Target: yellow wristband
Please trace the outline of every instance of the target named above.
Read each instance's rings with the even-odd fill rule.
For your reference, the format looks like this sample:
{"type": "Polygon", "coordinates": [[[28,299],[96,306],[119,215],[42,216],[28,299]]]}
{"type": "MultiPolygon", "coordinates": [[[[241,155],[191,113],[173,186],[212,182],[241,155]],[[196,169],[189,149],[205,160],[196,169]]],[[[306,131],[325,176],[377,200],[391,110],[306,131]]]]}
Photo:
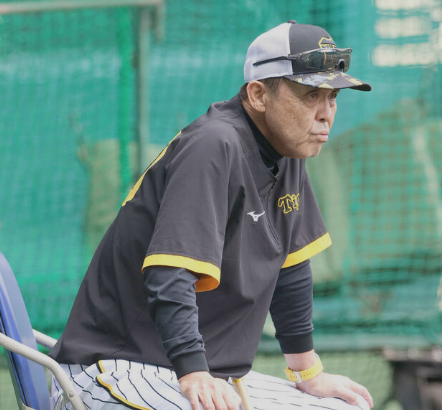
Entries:
{"type": "Polygon", "coordinates": [[[292,370],[288,367],[285,369],[285,373],[289,381],[300,383],[311,379],[319,374],[323,371],[323,366],[321,361],[318,355],[316,355],[317,359],[313,366],[305,370],[297,372],[292,370]]]}

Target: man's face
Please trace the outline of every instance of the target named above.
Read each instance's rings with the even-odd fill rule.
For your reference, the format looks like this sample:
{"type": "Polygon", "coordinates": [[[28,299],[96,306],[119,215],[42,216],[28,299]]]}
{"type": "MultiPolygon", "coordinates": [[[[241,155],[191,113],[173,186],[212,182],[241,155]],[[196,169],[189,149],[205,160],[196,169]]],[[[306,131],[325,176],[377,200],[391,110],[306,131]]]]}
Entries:
{"type": "Polygon", "coordinates": [[[328,136],[333,123],[337,108],[336,99],[339,90],[327,89],[322,89],[305,86],[288,80],[283,80],[280,84],[278,90],[273,93],[267,89],[265,109],[265,121],[263,133],[272,145],[281,155],[292,158],[306,158],[318,155],[324,143],[328,141],[328,136]]]}

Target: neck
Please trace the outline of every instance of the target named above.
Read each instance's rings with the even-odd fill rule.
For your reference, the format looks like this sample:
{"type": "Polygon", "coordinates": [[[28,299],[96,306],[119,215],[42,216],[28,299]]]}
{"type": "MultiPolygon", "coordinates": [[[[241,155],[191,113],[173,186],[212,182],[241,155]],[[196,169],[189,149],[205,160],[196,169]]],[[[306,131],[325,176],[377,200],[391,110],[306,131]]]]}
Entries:
{"type": "Polygon", "coordinates": [[[242,100],[242,105],[244,109],[250,118],[259,130],[264,136],[268,141],[267,127],[265,125],[264,114],[260,112],[259,112],[252,107],[248,99],[246,100],[242,100]]]}
{"type": "Polygon", "coordinates": [[[253,119],[249,114],[243,105],[243,110],[247,120],[251,128],[260,152],[261,157],[264,163],[269,170],[275,174],[278,172],[277,161],[283,157],[274,149],[274,148],[255,123],[253,119]]]}

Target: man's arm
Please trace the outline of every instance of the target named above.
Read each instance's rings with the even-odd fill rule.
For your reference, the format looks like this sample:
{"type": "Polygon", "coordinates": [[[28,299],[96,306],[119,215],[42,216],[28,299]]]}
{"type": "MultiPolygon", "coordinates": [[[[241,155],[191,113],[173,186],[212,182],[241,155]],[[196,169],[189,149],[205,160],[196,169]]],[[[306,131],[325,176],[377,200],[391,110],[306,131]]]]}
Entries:
{"type": "MultiPolygon", "coordinates": [[[[364,406],[361,395],[370,406],[373,407],[373,401],[371,395],[365,387],[344,376],[325,373],[321,373],[309,380],[297,383],[296,387],[300,390],[312,395],[323,397],[335,397],[340,398],[351,404],[364,406]]],[[[299,354],[284,354],[287,363],[289,368],[294,371],[302,371],[311,368],[318,359],[313,349],[311,351],[299,354]]]]}
{"type": "Polygon", "coordinates": [[[178,378],[194,371],[210,371],[205,356],[204,342],[198,328],[198,309],[196,305],[195,284],[198,278],[186,269],[161,266],[146,268],[144,282],[148,290],[148,307],[150,315],[160,334],[168,358],[173,366],[178,378]]]}
{"type": "MultiPolygon", "coordinates": [[[[270,310],[276,330],[276,335],[289,368],[297,372],[309,369],[315,364],[317,357],[314,351],[312,334],[313,330],[312,317],[313,295],[313,280],[309,261],[308,260],[297,265],[281,270],[275,290],[270,310]]],[[[311,379],[297,384],[297,388],[310,394],[322,397],[338,397],[352,404],[357,404],[361,399],[358,394],[362,396],[372,408],[373,402],[367,389],[347,377],[322,372],[311,379]]]]}
{"type": "Polygon", "coordinates": [[[204,343],[198,328],[198,309],[196,303],[195,284],[198,278],[186,269],[161,266],[154,266],[146,269],[144,281],[148,291],[148,306],[152,319],[160,334],[169,360],[172,364],[179,380],[181,393],[189,399],[194,410],[200,410],[200,402],[206,410],[217,410],[221,409],[238,410],[240,403],[239,397],[227,382],[222,379],[215,378],[210,375],[205,353],[204,343]]]}
{"type": "Polygon", "coordinates": [[[313,286],[312,273],[309,259],[299,264],[281,270],[278,279],[270,307],[270,311],[276,331],[276,335],[283,353],[302,353],[313,349],[313,339],[312,334],[313,330],[312,317],[313,293],[313,286]]]}

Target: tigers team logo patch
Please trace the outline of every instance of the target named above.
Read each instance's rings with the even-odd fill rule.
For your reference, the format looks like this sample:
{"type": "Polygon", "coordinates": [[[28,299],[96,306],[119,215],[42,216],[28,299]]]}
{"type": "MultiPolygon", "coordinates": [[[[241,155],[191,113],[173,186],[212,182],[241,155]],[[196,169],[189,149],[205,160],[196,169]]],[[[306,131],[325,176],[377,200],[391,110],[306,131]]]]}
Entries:
{"type": "Polygon", "coordinates": [[[333,41],[331,37],[329,38],[323,37],[319,40],[318,44],[321,49],[328,48],[336,48],[336,44],[333,41]]]}
{"type": "Polygon", "coordinates": [[[299,195],[301,194],[297,193],[299,194],[286,194],[285,196],[278,199],[278,207],[282,208],[283,210],[284,214],[287,214],[294,211],[294,210],[298,211],[299,209],[299,195]]]}

